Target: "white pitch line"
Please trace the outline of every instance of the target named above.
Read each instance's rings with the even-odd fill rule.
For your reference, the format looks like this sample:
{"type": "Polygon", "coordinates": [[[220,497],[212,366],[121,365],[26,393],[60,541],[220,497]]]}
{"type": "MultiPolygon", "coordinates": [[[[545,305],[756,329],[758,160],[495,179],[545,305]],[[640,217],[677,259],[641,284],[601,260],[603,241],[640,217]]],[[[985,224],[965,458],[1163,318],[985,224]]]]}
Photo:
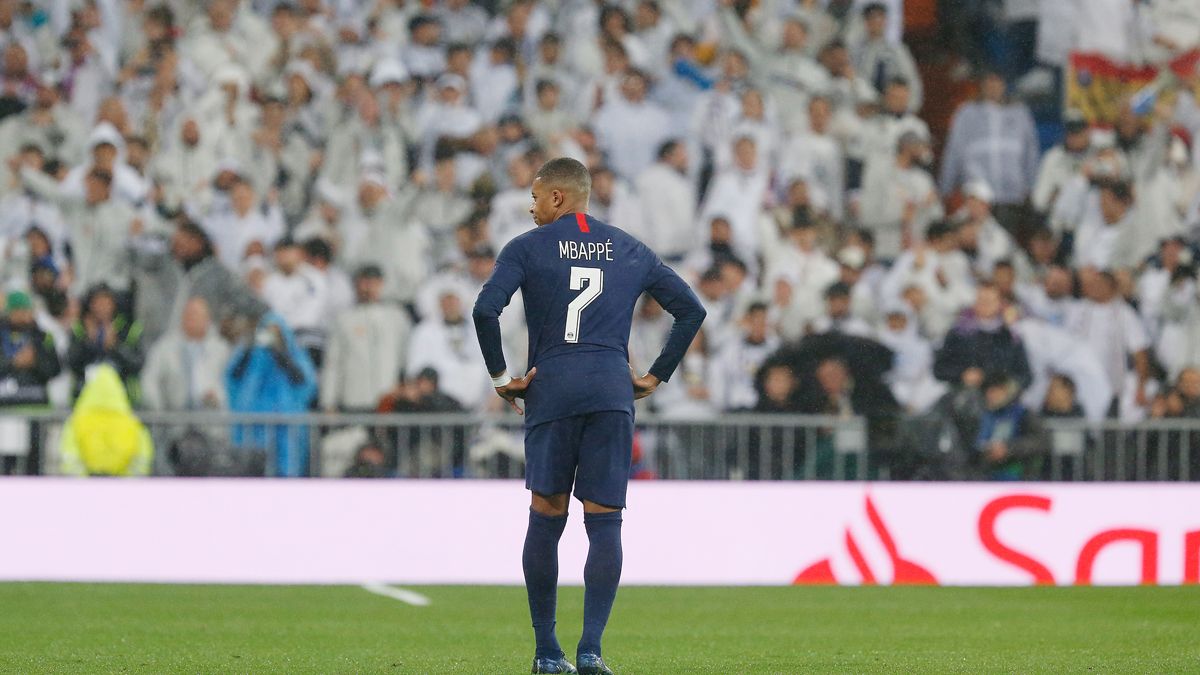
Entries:
{"type": "Polygon", "coordinates": [[[371,593],[400,601],[413,606],[428,607],[431,603],[429,598],[417,592],[380,583],[369,583],[367,584],[362,584],[361,588],[371,593]]]}

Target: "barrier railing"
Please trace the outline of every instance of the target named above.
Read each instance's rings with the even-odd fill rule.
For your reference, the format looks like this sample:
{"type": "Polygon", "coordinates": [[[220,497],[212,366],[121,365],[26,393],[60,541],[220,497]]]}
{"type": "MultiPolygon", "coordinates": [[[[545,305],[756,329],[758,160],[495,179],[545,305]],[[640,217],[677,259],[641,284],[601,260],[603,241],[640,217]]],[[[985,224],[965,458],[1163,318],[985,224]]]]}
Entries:
{"type": "MultiPolygon", "coordinates": [[[[523,471],[522,420],[515,416],[480,416],[468,414],[272,414],[213,412],[139,412],[155,443],[155,475],[302,475],[332,477],[344,475],[362,446],[373,445],[382,457],[387,475],[416,478],[521,478],[523,471]]],[[[938,458],[938,448],[905,447],[905,440],[872,429],[862,417],[768,414],[729,414],[702,420],[638,415],[634,473],[644,477],[686,480],[841,480],[888,479],[896,456],[938,458]]],[[[1123,425],[1112,420],[1097,424],[1081,420],[1046,420],[1046,448],[1039,471],[1024,477],[1032,479],[1087,481],[1140,480],[1185,481],[1200,477],[1200,420],[1170,419],[1123,425]]],[[[10,472],[59,473],[59,446],[67,411],[0,413],[0,454],[10,472]]]]}

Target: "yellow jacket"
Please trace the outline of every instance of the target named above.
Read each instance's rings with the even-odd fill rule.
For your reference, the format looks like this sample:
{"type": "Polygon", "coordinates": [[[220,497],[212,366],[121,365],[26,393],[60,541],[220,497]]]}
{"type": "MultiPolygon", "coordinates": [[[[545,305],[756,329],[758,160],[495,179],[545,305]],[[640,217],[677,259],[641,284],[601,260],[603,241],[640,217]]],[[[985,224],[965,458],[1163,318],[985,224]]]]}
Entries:
{"type": "Polygon", "coordinates": [[[133,413],[126,391],[117,372],[110,364],[98,365],[84,387],[64,428],[61,441],[62,473],[66,475],[143,476],[150,474],[154,450],[150,434],[133,413]]]}

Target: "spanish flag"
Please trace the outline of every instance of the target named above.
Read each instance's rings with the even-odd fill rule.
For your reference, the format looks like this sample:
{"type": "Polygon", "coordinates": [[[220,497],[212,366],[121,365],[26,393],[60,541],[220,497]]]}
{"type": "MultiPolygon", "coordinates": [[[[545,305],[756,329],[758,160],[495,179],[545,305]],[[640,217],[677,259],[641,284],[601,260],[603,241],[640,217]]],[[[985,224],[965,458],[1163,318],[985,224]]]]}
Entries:
{"type": "Polygon", "coordinates": [[[1121,63],[1095,53],[1072,53],[1069,58],[1067,80],[1067,107],[1080,110],[1089,123],[1104,126],[1113,124],[1122,105],[1132,105],[1138,113],[1148,112],[1159,93],[1178,84],[1179,80],[1187,80],[1192,77],[1200,63],[1200,48],[1175,57],[1164,69],[1151,65],[1136,65],[1121,63]]]}

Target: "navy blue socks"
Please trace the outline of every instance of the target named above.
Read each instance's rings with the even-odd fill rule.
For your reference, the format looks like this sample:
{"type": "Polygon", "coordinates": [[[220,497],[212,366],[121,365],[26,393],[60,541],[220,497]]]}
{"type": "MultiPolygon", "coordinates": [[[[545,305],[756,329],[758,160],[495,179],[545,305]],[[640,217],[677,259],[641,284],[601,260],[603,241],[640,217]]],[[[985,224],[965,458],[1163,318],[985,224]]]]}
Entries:
{"type": "Polygon", "coordinates": [[[622,563],[621,529],[622,521],[622,511],[602,513],[585,513],[584,520],[590,544],[584,571],[585,587],[584,614],[584,628],[577,652],[601,655],[601,638],[612,608],[621,575],[622,563]]]}
{"type": "Polygon", "coordinates": [[[555,633],[558,572],[558,544],[567,522],[567,515],[550,516],[539,513],[531,509],[522,560],[530,610],[536,641],[536,657],[541,658],[558,658],[562,652],[555,633]]]}

